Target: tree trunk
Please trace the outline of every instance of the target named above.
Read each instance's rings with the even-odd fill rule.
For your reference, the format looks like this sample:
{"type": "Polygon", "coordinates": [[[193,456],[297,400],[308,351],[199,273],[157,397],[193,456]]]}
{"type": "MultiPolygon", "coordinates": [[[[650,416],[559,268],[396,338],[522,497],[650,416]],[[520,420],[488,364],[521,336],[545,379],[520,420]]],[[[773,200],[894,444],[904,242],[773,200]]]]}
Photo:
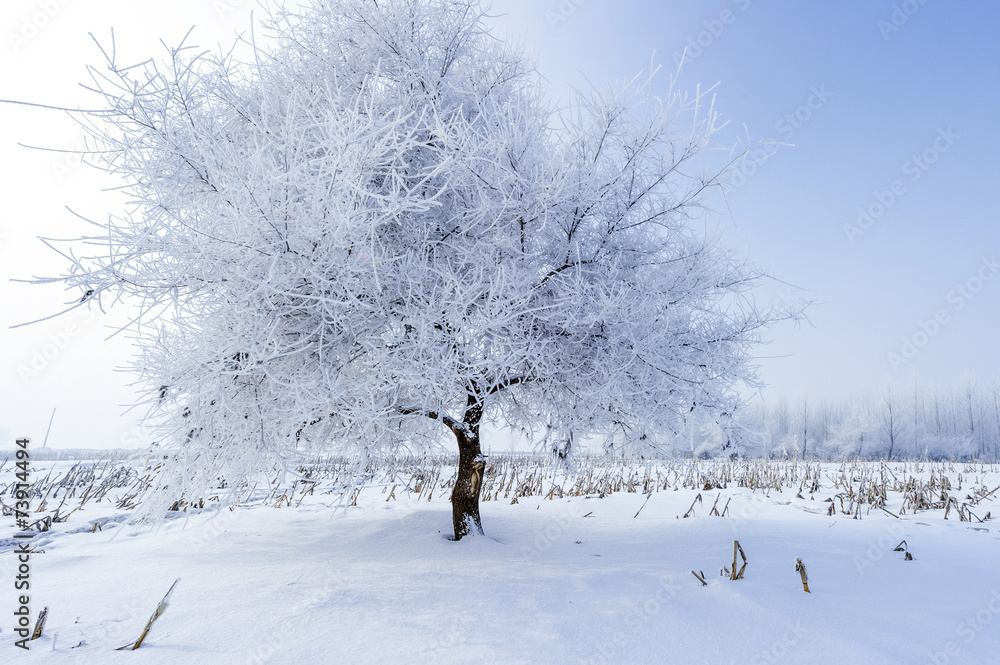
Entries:
{"type": "Polygon", "coordinates": [[[485,464],[485,459],[481,452],[479,431],[483,410],[482,402],[476,395],[470,394],[461,427],[454,428],[459,450],[459,466],[455,485],[451,497],[455,537],[456,541],[468,535],[483,535],[479,507],[479,501],[485,464]]]}

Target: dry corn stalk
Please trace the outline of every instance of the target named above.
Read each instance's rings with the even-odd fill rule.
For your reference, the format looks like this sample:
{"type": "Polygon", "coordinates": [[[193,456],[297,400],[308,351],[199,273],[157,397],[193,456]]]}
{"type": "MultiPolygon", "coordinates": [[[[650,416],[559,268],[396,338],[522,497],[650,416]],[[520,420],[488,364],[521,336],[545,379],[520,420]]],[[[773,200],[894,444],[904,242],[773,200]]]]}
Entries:
{"type": "Polygon", "coordinates": [[[804,591],[810,593],[806,568],[800,557],[797,561],[795,569],[800,575],[804,591]]]}
{"type": "Polygon", "coordinates": [[[35,640],[39,639],[42,635],[48,611],[48,607],[44,607],[37,620],[34,630],[30,639],[35,640]]]}
{"type": "Polygon", "coordinates": [[[743,579],[745,569],[747,565],[747,559],[743,551],[741,546],[737,540],[734,540],[734,547],[733,562],[730,579],[733,580],[743,579]],[[741,556],[744,564],[741,566],[737,572],[737,555],[741,556]]]}
{"type": "Polygon", "coordinates": [[[702,496],[700,492],[695,498],[690,507],[688,511],[684,514],[683,518],[688,518],[693,512],[696,504],[702,501],[702,496]]]}
{"type": "Polygon", "coordinates": [[[173,591],[179,581],[179,577],[172,585],[166,594],[157,606],[147,623],[140,637],[133,643],[122,646],[115,650],[135,650],[139,648],[148,634],[154,622],[162,615],[169,605],[169,598],[173,591]]]}
{"type": "Polygon", "coordinates": [[[651,497],[653,493],[648,493],[646,499],[642,505],[635,515],[634,515],[633,519],[637,518],[639,514],[651,497]]]}
{"type": "Polygon", "coordinates": [[[707,582],[704,579],[703,573],[699,575],[699,573],[692,570],[691,573],[700,581],[703,586],[707,586],[707,582]]]}

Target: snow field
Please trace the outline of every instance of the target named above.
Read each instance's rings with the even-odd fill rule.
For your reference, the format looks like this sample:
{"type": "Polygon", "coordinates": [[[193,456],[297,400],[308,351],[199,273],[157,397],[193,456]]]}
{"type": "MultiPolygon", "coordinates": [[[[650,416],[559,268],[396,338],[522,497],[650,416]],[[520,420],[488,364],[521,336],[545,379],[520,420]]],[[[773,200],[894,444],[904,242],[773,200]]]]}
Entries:
{"type": "MultiPolygon", "coordinates": [[[[28,652],[13,649],[8,619],[0,636],[4,651],[27,663],[473,663],[995,663],[1000,606],[1000,535],[992,520],[967,522],[938,508],[894,517],[877,508],[854,516],[825,514],[838,488],[763,493],[729,484],[727,488],[660,490],[647,499],[641,492],[483,502],[482,513],[488,537],[449,541],[451,512],[445,491],[417,500],[397,487],[395,500],[386,501],[389,487],[369,487],[358,494],[357,505],[333,514],[338,496],[315,491],[296,506],[253,505],[186,515],[178,513],[153,532],[110,523],[92,533],[84,525],[117,515],[107,502],[87,505],[74,517],[35,538],[46,552],[32,557],[33,612],[50,607],[45,634],[28,652]],[[113,651],[136,638],[161,597],[177,577],[181,578],[169,605],[138,652],[113,651]],[[744,579],[732,582],[719,571],[732,563],[733,539],[739,541],[749,560],[744,579]],[[798,557],[807,565],[811,593],[805,593],[794,567],[798,557]],[[725,518],[709,514],[717,496],[719,509],[730,501],[725,518]],[[905,539],[912,561],[893,548],[905,539]],[[690,571],[702,571],[709,586],[703,587],[690,571]],[[704,499],[683,519],[699,493],[704,499]]],[[[962,489],[1000,486],[1000,474],[986,466],[982,473],[969,474],[962,489]]],[[[10,579],[11,552],[0,553],[0,575],[10,579]]],[[[885,508],[899,514],[901,495],[890,492],[885,508]]],[[[973,510],[982,517],[994,500],[991,495],[973,510]]],[[[839,466],[823,464],[824,474],[832,478],[839,466]]]]}

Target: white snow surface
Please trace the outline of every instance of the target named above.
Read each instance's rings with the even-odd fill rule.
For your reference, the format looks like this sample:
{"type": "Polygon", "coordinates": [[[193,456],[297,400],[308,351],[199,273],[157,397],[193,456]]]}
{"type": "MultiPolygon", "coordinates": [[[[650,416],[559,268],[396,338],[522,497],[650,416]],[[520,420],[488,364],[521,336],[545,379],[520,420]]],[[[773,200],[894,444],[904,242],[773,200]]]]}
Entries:
{"type": "MultiPolygon", "coordinates": [[[[894,517],[878,509],[856,518],[826,515],[831,488],[797,498],[794,490],[764,495],[733,486],[705,491],[691,518],[683,518],[699,490],[685,489],[642,494],[483,502],[484,536],[451,542],[451,509],[444,492],[420,501],[397,490],[397,499],[387,501],[385,487],[363,490],[356,506],[335,513],[333,497],[316,492],[296,507],[255,506],[204,512],[167,520],[159,529],[142,531],[113,521],[122,517],[107,503],[90,505],[32,542],[45,553],[31,556],[32,614],[50,607],[44,636],[25,651],[13,647],[14,562],[9,517],[0,531],[3,663],[87,664],[420,663],[698,663],[880,664],[996,663],[1000,629],[1000,532],[994,519],[969,523],[935,510],[894,517]],[[114,651],[135,640],[163,595],[181,577],[166,609],[138,651],[114,651]],[[734,538],[749,559],[744,579],[732,581],[719,570],[732,563],[734,538]],[[797,557],[807,565],[811,593],[804,593],[795,565],[797,557]],[[720,494],[719,508],[732,496],[727,517],[710,516],[709,508],[720,494]],[[905,538],[913,560],[892,549],[905,538]],[[106,519],[103,531],[89,532],[90,524],[106,519]],[[704,571],[706,587],[690,571],[704,571]]],[[[1000,483],[1000,472],[978,477],[989,487],[1000,483]]],[[[985,499],[975,512],[984,516],[994,500],[985,499]]]]}

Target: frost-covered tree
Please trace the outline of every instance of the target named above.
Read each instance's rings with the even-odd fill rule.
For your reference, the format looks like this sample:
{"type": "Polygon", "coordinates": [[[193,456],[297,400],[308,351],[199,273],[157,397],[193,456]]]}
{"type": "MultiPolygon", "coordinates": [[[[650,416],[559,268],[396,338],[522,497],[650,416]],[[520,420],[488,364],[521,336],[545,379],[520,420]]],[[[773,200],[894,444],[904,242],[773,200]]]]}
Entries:
{"type": "Polygon", "coordinates": [[[729,171],[705,158],[718,119],[705,94],[653,96],[651,79],[577,96],[566,109],[551,110],[530,61],[487,30],[484,6],[474,0],[313,0],[300,9],[277,11],[231,53],[213,56],[184,44],[140,65],[122,64],[108,48],[106,66],[92,69],[94,89],[106,110],[84,116],[101,153],[94,165],[122,179],[130,202],[87,241],[94,250],[74,253],[65,282],[80,290],[81,305],[129,300],[142,309],[133,329],[139,352],[134,364],[165,443],[183,464],[161,482],[162,495],[197,495],[221,476],[234,483],[257,471],[281,468],[291,451],[341,450],[371,455],[457,442],[459,463],[453,496],[455,538],[481,532],[478,500],[484,465],[479,428],[488,421],[553,441],[600,436],[626,444],[678,428],[696,393],[698,408],[733,413],[736,382],[755,383],[750,350],[777,314],[757,310],[745,296],[761,274],[698,226],[708,195],[729,171]]]}
{"type": "Polygon", "coordinates": [[[880,454],[881,448],[877,444],[882,423],[873,412],[873,401],[866,396],[853,398],[839,409],[838,418],[827,440],[822,442],[825,458],[839,460],[864,458],[880,454]]]}

